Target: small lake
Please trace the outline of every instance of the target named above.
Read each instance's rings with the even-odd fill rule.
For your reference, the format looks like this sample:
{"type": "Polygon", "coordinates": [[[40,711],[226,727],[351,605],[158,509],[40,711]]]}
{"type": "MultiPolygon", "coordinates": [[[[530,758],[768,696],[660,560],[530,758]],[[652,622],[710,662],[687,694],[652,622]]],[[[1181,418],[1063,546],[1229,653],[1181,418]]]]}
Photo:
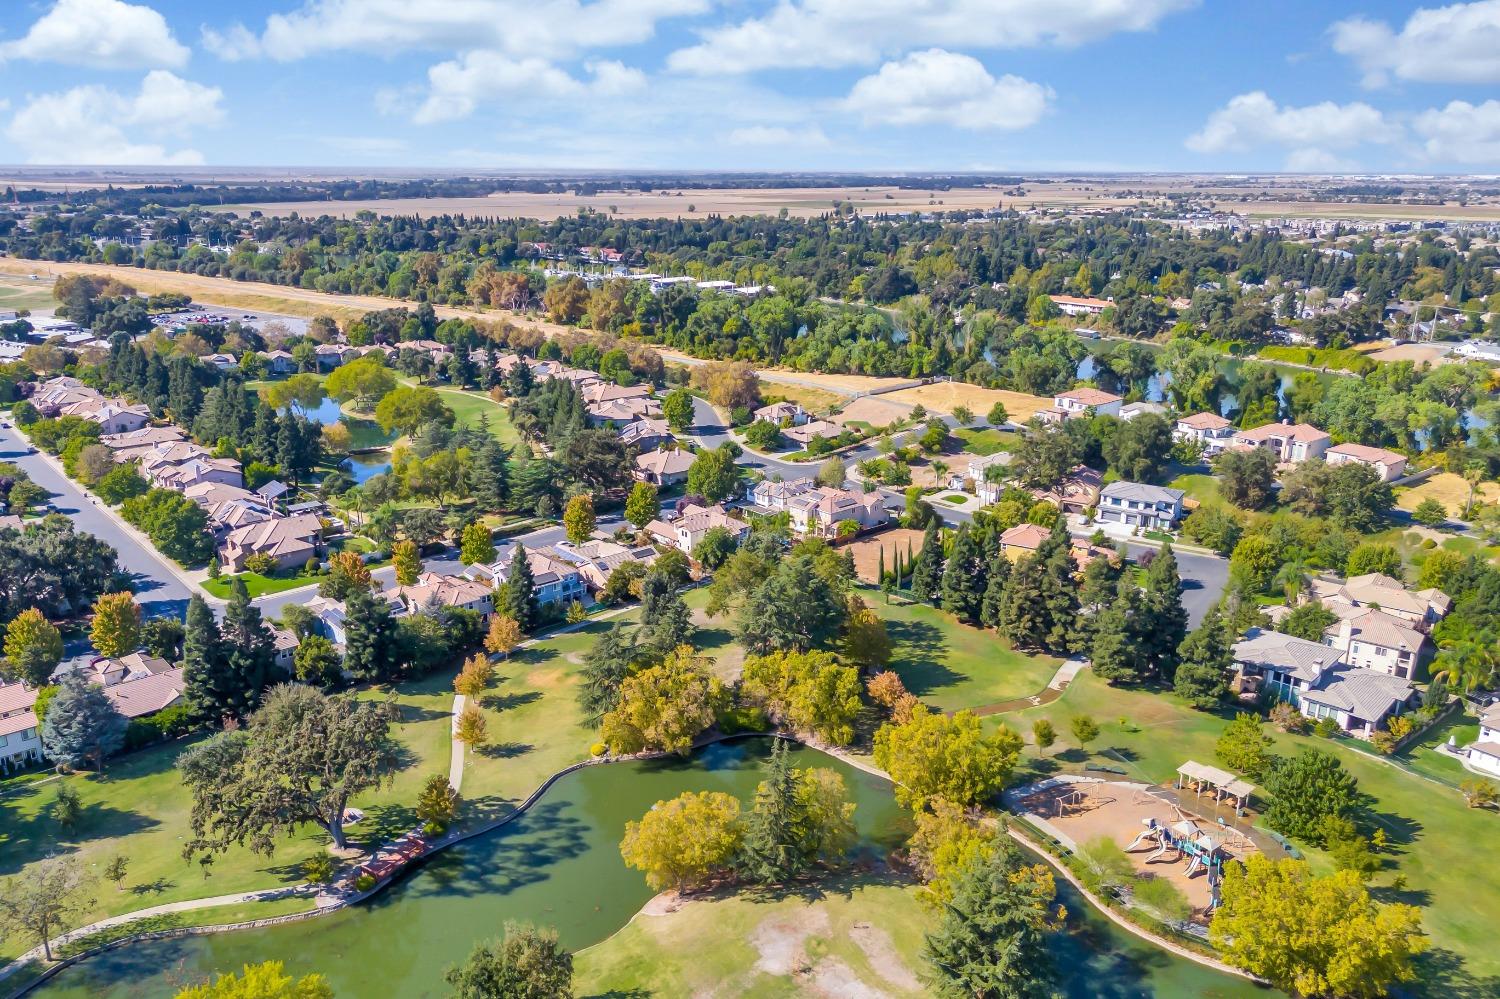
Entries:
{"type": "MultiPolygon", "coordinates": [[[[33,994],[51,997],[160,997],[224,971],[268,959],[283,960],[290,974],[322,973],[339,997],[448,995],[442,971],[464,959],[475,942],[498,936],[507,918],[555,926],[564,946],[575,951],[603,940],[626,923],[652,895],[641,874],[625,867],[617,849],[627,821],[636,819],[656,802],[689,790],[724,790],[747,802],[763,774],[760,765],[769,752],[769,740],[750,739],[707,748],[689,759],[615,764],[585,768],[559,780],[529,813],[504,828],[442,852],[399,883],[364,904],[326,916],[270,928],[142,944],[102,955],[68,969],[33,994]]],[[[1271,993],[1176,957],[1129,936],[1098,915],[1059,878],[1062,899],[1069,911],[1069,931],[1055,936],[1063,993],[1069,997],[1263,997],[1271,993]]],[[[805,747],[794,752],[794,765],[827,767],[841,773],[855,803],[861,853],[882,855],[905,840],[910,822],[894,802],[888,783],[805,747]]]]}
{"type": "Polygon", "coordinates": [[[341,421],[350,431],[352,448],[365,448],[383,446],[392,443],[396,435],[386,433],[374,420],[345,414],[338,400],[327,397],[316,407],[306,410],[298,407],[294,410],[313,422],[326,426],[341,421]]]}
{"type": "Polygon", "coordinates": [[[346,469],[356,484],[362,484],[377,475],[389,472],[392,467],[391,453],[387,450],[349,455],[344,462],[346,469]]]}

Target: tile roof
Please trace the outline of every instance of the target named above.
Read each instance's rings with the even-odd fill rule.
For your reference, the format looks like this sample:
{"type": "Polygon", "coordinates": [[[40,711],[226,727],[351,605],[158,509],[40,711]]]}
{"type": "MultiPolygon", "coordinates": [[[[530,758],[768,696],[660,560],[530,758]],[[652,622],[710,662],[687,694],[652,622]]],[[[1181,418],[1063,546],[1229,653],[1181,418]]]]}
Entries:
{"type": "Polygon", "coordinates": [[[1361,719],[1373,722],[1407,700],[1413,692],[1413,687],[1408,681],[1373,670],[1347,667],[1329,674],[1321,685],[1300,694],[1305,699],[1349,712],[1361,719]]]}
{"type": "Polygon", "coordinates": [[[1056,394],[1055,399],[1065,399],[1078,402],[1087,406],[1099,406],[1122,401],[1122,397],[1096,388],[1082,387],[1056,394]]]}
{"type": "Polygon", "coordinates": [[[1231,422],[1218,414],[1206,412],[1201,412],[1181,418],[1177,421],[1178,425],[1195,430],[1219,430],[1231,426],[1231,422]]]}
{"type": "Polygon", "coordinates": [[[1405,456],[1386,449],[1355,443],[1343,443],[1330,448],[1327,453],[1331,455],[1342,455],[1363,462],[1393,464],[1406,461],[1405,456]]]}
{"type": "Polygon", "coordinates": [[[1154,504],[1174,505],[1180,502],[1186,494],[1184,490],[1167,487],[1163,487],[1123,480],[1119,480],[1109,484],[1102,489],[1101,496],[1154,504]]]}
{"type": "Polygon", "coordinates": [[[182,668],[178,667],[166,671],[121,682],[104,688],[105,693],[126,718],[135,718],[154,713],[170,706],[183,696],[185,689],[182,668]]]}
{"type": "Polygon", "coordinates": [[[1408,626],[1403,620],[1376,609],[1369,609],[1331,626],[1324,634],[1335,633],[1342,641],[1347,633],[1348,641],[1357,641],[1393,649],[1398,649],[1415,654],[1422,648],[1425,638],[1422,633],[1408,626]]]}
{"type": "Polygon", "coordinates": [[[1272,423],[1248,430],[1242,430],[1236,435],[1237,439],[1260,443],[1272,438],[1288,439],[1303,443],[1310,443],[1330,439],[1329,435],[1315,427],[1307,424],[1292,424],[1272,423]]]}

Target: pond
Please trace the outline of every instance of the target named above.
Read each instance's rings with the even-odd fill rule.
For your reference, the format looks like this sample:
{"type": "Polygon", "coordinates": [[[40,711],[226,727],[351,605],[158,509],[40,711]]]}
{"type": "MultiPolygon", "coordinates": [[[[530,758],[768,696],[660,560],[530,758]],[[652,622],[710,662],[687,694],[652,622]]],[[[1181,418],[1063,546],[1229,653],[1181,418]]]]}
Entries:
{"type": "Polygon", "coordinates": [[[345,469],[357,485],[365,482],[377,475],[389,472],[392,467],[391,453],[387,450],[377,451],[350,455],[344,460],[345,469]]]}
{"type": "MultiPolygon", "coordinates": [[[[616,764],[585,768],[558,781],[531,811],[506,827],[440,853],[401,882],[362,905],[322,917],[270,928],[142,944],[99,956],[67,970],[32,994],[51,997],[159,997],[220,972],[268,959],[284,960],[288,973],[322,972],[338,996],[446,996],[443,969],[461,961],[476,941],[498,936],[507,918],[555,926],[565,947],[577,950],[599,942],[623,926],[652,895],[641,874],[625,867],[617,850],[626,822],[639,817],[655,802],[688,790],[722,790],[748,800],[761,776],[769,740],[751,739],[707,748],[690,759],[616,764]]],[[[1062,897],[1070,912],[1070,931],[1055,938],[1067,996],[1265,996],[1265,991],[1173,956],[1122,933],[1069,890],[1062,897]]],[[[904,839],[910,826],[883,781],[807,748],[794,753],[795,765],[829,767],[842,774],[854,801],[862,851],[883,854],[904,839]]]]}

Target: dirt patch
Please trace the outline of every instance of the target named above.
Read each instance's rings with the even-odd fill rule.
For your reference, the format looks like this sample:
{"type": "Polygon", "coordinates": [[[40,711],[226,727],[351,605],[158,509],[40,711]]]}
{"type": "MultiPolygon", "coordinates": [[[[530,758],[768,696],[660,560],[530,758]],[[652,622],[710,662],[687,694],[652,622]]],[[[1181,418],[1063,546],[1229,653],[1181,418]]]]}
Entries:
{"type": "Polygon", "coordinates": [[[863,582],[875,585],[881,550],[885,552],[885,565],[888,570],[893,570],[898,553],[905,560],[909,548],[913,555],[920,551],[924,532],[898,528],[864,539],[849,546],[855,562],[856,575],[863,582]]]}
{"type": "Polygon", "coordinates": [[[927,409],[951,415],[955,407],[965,406],[982,420],[997,401],[1003,403],[1011,423],[1025,423],[1039,410],[1052,408],[1052,400],[1013,391],[990,389],[955,381],[935,383],[901,390],[882,397],[889,401],[923,406],[927,409]]]}
{"type": "Polygon", "coordinates": [[[822,415],[828,413],[846,399],[846,395],[814,387],[767,380],[767,387],[762,391],[764,401],[780,400],[795,402],[811,413],[822,415]]]}
{"type": "Polygon", "coordinates": [[[837,958],[829,957],[823,959],[813,968],[809,983],[813,994],[831,999],[884,999],[888,994],[863,983],[853,970],[837,958]]]}
{"type": "MultiPolygon", "coordinates": [[[[1430,498],[1437,500],[1453,516],[1460,516],[1469,499],[1470,489],[1468,481],[1461,476],[1450,472],[1441,472],[1417,485],[1401,492],[1396,501],[1397,507],[1412,512],[1424,500],[1430,498]]],[[[1476,501],[1493,503],[1500,499],[1500,485],[1493,482],[1484,482],[1479,484],[1474,494],[1476,501]]]]}
{"type": "Polygon", "coordinates": [[[866,956],[875,972],[886,982],[899,988],[916,991],[922,988],[921,982],[897,953],[888,933],[884,930],[866,923],[857,923],[850,929],[849,936],[866,956]]]}
{"type": "Polygon", "coordinates": [[[640,915],[655,917],[667,915],[677,912],[684,904],[683,900],[675,891],[666,891],[658,894],[648,901],[640,911],[640,915]]]}
{"type": "Polygon", "coordinates": [[[803,945],[810,936],[830,933],[830,922],[827,912],[820,907],[807,907],[789,915],[770,917],[760,923],[752,933],[749,941],[758,954],[755,970],[774,976],[790,976],[808,965],[803,945]]]}
{"type": "Polygon", "coordinates": [[[537,669],[529,672],[525,678],[528,685],[541,690],[553,690],[563,687],[567,681],[567,675],[564,671],[555,669],[537,669]]]}
{"type": "Polygon", "coordinates": [[[1429,344],[1413,344],[1407,343],[1379,348],[1369,352],[1368,356],[1375,361],[1384,362],[1410,361],[1419,364],[1425,363],[1438,364],[1454,363],[1456,359],[1447,356],[1447,347],[1429,344]]]}
{"type": "Polygon", "coordinates": [[[909,418],[913,406],[892,401],[888,396],[866,396],[852,401],[838,414],[833,418],[833,422],[845,427],[852,422],[864,422],[878,429],[909,418]]]}

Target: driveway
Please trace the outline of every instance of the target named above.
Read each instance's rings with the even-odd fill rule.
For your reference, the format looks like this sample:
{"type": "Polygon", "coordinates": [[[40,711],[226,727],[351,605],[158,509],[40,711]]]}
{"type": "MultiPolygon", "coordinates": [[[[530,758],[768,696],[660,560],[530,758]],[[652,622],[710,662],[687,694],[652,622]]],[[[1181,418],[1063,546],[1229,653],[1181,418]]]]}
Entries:
{"type": "Polygon", "coordinates": [[[134,589],[145,616],[184,616],[190,593],[187,587],[166,564],[163,557],[131,536],[109,515],[93,502],[80,486],[69,479],[39,454],[26,454],[28,444],[14,427],[0,428],[0,460],[16,463],[38,484],[54,495],[53,503],[60,512],[70,517],[78,530],[94,535],[115,548],[120,568],[132,575],[134,589]]]}

